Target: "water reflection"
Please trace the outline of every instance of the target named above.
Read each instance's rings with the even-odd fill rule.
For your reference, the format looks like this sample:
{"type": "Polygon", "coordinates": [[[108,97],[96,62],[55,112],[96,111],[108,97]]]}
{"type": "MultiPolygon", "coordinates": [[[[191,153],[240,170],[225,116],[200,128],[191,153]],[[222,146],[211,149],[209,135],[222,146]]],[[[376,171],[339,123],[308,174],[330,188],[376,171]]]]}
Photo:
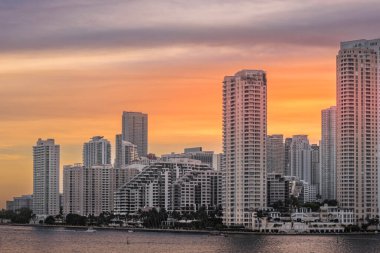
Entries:
{"type": "Polygon", "coordinates": [[[296,252],[309,253],[354,253],[358,252],[369,253],[380,252],[380,235],[354,235],[336,236],[314,235],[273,235],[269,236],[259,235],[231,235],[227,237],[209,236],[201,234],[157,233],[141,232],[129,233],[122,231],[98,231],[94,233],[87,233],[83,230],[78,230],[59,228],[40,228],[22,227],[0,226],[0,253],[53,252],[106,252],[171,253],[188,253],[192,252],[207,253],[246,253],[250,252],[261,253],[292,253],[296,252]]]}

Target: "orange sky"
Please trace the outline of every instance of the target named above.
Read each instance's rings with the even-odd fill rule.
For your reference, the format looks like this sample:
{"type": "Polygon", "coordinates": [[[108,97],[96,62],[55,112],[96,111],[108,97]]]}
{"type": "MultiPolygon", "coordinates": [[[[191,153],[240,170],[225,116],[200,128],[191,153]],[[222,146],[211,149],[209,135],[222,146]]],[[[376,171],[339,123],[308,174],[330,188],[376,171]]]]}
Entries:
{"type": "Polygon", "coordinates": [[[320,137],[320,110],[335,105],[335,59],[339,46],[339,41],[376,36],[380,5],[373,1],[370,9],[353,1],[330,3],[322,1],[312,1],[301,4],[295,0],[285,4],[279,1],[240,1],[232,3],[225,1],[209,1],[206,6],[200,1],[189,2],[183,1],[155,4],[147,0],[128,3],[116,1],[112,6],[100,1],[50,1],[36,0],[35,4],[8,2],[0,5],[0,25],[3,34],[0,39],[0,208],[5,206],[5,200],[32,192],[32,147],[38,138],[55,138],[57,143],[61,145],[61,165],[81,162],[82,144],[94,135],[103,135],[114,143],[114,135],[121,132],[121,114],[123,110],[149,113],[149,151],[158,154],[182,151],[184,147],[201,146],[208,150],[221,151],[221,87],[224,75],[232,75],[242,69],[264,69],[268,76],[268,133],[289,136],[296,134],[309,134],[312,143],[317,143],[320,137]],[[339,29],[343,24],[351,23],[350,31],[339,29]]]}
{"type": "Polygon", "coordinates": [[[335,94],[334,52],[328,51],[323,55],[310,60],[306,58],[284,58],[275,62],[263,62],[259,64],[248,59],[236,59],[226,62],[214,62],[210,59],[202,59],[198,62],[173,62],[163,66],[154,64],[141,67],[117,66],[111,67],[93,63],[97,58],[76,55],[72,60],[75,65],[76,57],[82,62],[79,66],[66,65],[65,55],[58,54],[50,56],[45,64],[43,58],[39,66],[25,64],[21,69],[23,58],[10,59],[9,69],[0,76],[2,100],[1,102],[2,114],[0,133],[1,143],[0,166],[2,173],[0,180],[0,197],[2,201],[21,194],[32,193],[32,147],[38,138],[54,138],[61,146],[61,165],[81,162],[81,149],[83,142],[95,135],[103,135],[114,143],[114,134],[121,132],[121,112],[125,110],[145,112],[149,114],[149,152],[160,154],[175,151],[180,152],[184,147],[201,146],[208,150],[221,151],[221,85],[224,75],[230,75],[244,68],[258,68],[266,70],[268,74],[268,130],[269,134],[280,133],[289,136],[296,134],[309,134],[312,142],[318,142],[320,133],[320,110],[334,104],[335,94]],[[56,66],[50,67],[50,61],[54,62],[56,66]]]}

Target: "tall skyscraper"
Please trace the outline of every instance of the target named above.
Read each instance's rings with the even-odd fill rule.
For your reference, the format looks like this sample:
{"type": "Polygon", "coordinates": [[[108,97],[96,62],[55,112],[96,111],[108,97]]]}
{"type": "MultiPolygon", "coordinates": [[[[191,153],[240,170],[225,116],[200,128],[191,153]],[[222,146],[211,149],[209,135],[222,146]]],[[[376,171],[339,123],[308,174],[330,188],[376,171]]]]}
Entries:
{"type": "Polygon", "coordinates": [[[286,138],[285,141],[285,160],[285,175],[287,176],[291,176],[291,148],[292,138],[286,138]]]}
{"type": "Polygon", "coordinates": [[[380,39],[369,41],[364,40],[348,42],[342,42],[340,50],[337,56],[337,151],[337,198],[340,206],[346,208],[354,208],[356,222],[360,224],[367,222],[367,219],[375,218],[379,213],[379,172],[379,153],[379,85],[380,83],[378,78],[379,70],[378,58],[380,50],[380,39]]]}
{"type": "Polygon", "coordinates": [[[317,195],[319,195],[320,181],[320,147],[316,144],[312,144],[311,147],[311,156],[310,154],[311,162],[311,180],[310,185],[315,188],[315,191],[316,193],[314,197],[317,195]]]}
{"type": "Polygon", "coordinates": [[[138,155],[141,157],[146,157],[148,150],[148,115],[140,112],[125,112],[124,110],[122,117],[122,140],[130,142],[136,145],[138,150],[138,155]]]}
{"type": "Polygon", "coordinates": [[[212,166],[214,170],[219,171],[221,170],[222,166],[222,160],[223,154],[221,153],[217,154],[214,154],[213,157],[213,162],[212,166]]]}
{"type": "Polygon", "coordinates": [[[88,168],[86,168],[84,174],[84,184],[83,207],[83,215],[87,215],[91,214],[97,216],[103,212],[109,212],[113,210],[113,196],[115,189],[111,186],[114,184],[113,180],[115,171],[111,165],[95,165],[88,168]]]}
{"type": "Polygon", "coordinates": [[[76,164],[72,165],[67,165],[63,166],[63,214],[74,214],[83,215],[83,205],[84,201],[83,199],[84,193],[87,189],[84,189],[84,174],[85,176],[84,170],[85,170],[82,164],[76,164]]]}
{"type": "Polygon", "coordinates": [[[123,140],[122,138],[122,134],[117,134],[115,137],[115,156],[114,167],[116,168],[120,168],[122,165],[122,144],[123,140]]]}
{"type": "Polygon", "coordinates": [[[252,212],[258,209],[266,206],[266,150],[267,128],[267,83],[266,72],[259,70],[243,70],[232,76],[225,76],[223,83],[223,152],[224,152],[222,169],[223,179],[223,197],[224,223],[227,225],[243,225],[250,228],[252,227],[252,212]]]}
{"type": "Polygon", "coordinates": [[[335,106],[322,110],[322,132],[320,148],[321,167],[320,186],[320,194],[322,199],[336,199],[336,107],[335,106]]]}
{"type": "Polygon", "coordinates": [[[33,212],[38,215],[54,215],[58,214],[60,209],[59,200],[59,177],[60,155],[60,146],[55,144],[54,138],[45,140],[38,139],[36,146],[33,147],[33,212]]]}
{"type": "Polygon", "coordinates": [[[293,135],[292,141],[290,149],[291,164],[291,176],[295,176],[302,180],[306,181],[310,186],[311,182],[311,149],[307,135],[293,135]]]}
{"type": "Polygon", "coordinates": [[[83,164],[85,168],[88,168],[95,165],[107,165],[111,164],[111,145],[109,141],[103,138],[103,136],[93,136],[89,142],[84,143],[83,148],[83,164]]]}
{"type": "Polygon", "coordinates": [[[275,173],[284,175],[285,171],[285,148],[284,144],[283,135],[268,135],[267,140],[267,172],[270,173],[275,173]]]}
{"type": "Polygon", "coordinates": [[[135,161],[139,160],[137,146],[131,143],[126,141],[122,141],[122,151],[121,153],[122,157],[121,161],[122,161],[121,167],[123,167],[127,166],[131,164],[135,161]]]}

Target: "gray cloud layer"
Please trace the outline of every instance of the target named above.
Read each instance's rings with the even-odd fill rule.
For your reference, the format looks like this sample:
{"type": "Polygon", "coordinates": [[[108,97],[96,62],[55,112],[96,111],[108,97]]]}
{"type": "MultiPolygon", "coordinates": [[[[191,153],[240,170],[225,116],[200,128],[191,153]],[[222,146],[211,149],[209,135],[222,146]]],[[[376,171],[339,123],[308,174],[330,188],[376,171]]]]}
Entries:
{"type": "Polygon", "coordinates": [[[134,47],[140,48],[179,45],[244,46],[263,44],[289,44],[319,46],[335,46],[341,40],[380,37],[379,25],[380,21],[380,1],[334,1],[333,5],[325,1],[286,1],[249,1],[168,1],[161,3],[154,1],[58,1],[36,0],[32,1],[22,0],[0,1],[0,52],[67,49],[79,50],[85,48],[134,47]]]}

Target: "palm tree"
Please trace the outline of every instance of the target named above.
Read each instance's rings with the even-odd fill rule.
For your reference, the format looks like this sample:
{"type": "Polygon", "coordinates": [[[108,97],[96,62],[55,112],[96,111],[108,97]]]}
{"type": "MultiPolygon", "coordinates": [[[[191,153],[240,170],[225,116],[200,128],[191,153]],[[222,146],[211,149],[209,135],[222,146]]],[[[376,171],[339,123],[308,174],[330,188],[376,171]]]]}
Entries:
{"type": "Polygon", "coordinates": [[[33,222],[33,224],[36,224],[37,219],[37,215],[33,213],[31,217],[31,219],[33,222]]]}

